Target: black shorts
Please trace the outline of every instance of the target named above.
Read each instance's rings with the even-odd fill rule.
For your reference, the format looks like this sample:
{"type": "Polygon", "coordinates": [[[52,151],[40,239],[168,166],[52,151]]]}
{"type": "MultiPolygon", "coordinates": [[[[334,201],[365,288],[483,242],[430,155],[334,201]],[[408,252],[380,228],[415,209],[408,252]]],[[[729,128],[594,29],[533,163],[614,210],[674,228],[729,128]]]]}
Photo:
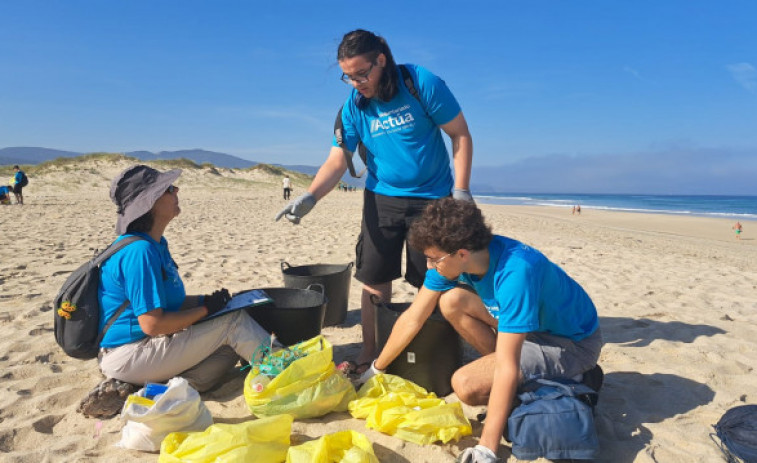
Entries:
{"type": "Polygon", "coordinates": [[[22,190],[24,188],[19,184],[15,184],[13,188],[13,192],[16,194],[22,194],[22,190]]]}
{"type": "Polygon", "coordinates": [[[423,211],[431,199],[407,197],[393,197],[376,194],[366,189],[364,193],[364,203],[361,230],[356,247],[356,279],[365,284],[372,285],[390,282],[402,276],[402,251],[405,246],[406,260],[405,280],[418,289],[423,283],[427,269],[425,256],[422,252],[410,248],[406,243],[410,225],[423,211]]]}

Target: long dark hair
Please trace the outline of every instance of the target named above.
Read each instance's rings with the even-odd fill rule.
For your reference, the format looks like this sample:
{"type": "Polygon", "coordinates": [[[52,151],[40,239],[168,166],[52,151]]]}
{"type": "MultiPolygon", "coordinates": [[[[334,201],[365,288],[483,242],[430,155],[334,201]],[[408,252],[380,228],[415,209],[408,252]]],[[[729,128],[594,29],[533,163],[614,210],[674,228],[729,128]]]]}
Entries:
{"type": "Polygon", "coordinates": [[[367,60],[374,64],[379,54],[383,53],[386,58],[386,64],[384,68],[378,84],[377,93],[378,98],[384,101],[390,101],[398,92],[397,66],[395,62],[389,46],[384,38],[366,30],[357,29],[344,35],[337,52],[337,61],[357,56],[364,55],[367,60]]]}
{"type": "Polygon", "coordinates": [[[151,210],[147,212],[130,223],[127,227],[126,233],[149,233],[152,228],[154,224],[154,217],[151,210]]]}

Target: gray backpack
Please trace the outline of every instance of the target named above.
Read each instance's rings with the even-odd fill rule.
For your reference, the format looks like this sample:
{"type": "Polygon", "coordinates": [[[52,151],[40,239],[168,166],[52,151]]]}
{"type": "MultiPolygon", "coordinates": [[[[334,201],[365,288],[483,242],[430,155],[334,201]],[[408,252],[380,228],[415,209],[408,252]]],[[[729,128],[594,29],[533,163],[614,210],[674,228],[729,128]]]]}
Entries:
{"type": "Polygon", "coordinates": [[[100,267],[107,259],[126,246],[136,241],[145,239],[138,236],[129,236],[109,246],[103,251],[74,271],[66,280],[54,301],[54,330],[56,341],[69,356],[80,359],[91,359],[97,357],[100,343],[105,333],[129,305],[129,300],[124,301],[114,314],[107,321],[102,332],[99,332],[100,314],[100,307],[98,299],[98,290],[100,279],[100,267]]]}

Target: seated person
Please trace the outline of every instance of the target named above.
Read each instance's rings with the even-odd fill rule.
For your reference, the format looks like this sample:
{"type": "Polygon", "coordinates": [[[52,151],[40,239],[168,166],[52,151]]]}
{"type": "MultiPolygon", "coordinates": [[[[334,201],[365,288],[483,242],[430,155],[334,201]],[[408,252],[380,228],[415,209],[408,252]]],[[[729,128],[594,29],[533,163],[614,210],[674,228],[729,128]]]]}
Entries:
{"type": "MultiPolygon", "coordinates": [[[[364,382],[387,367],[413,339],[438,304],[442,315],[483,356],[457,370],[452,377],[452,386],[460,401],[470,405],[488,405],[487,416],[478,446],[465,450],[461,461],[493,463],[518,387],[525,381],[538,378],[581,378],[586,371],[596,378],[601,372],[597,364],[602,344],[602,338],[595,306],[583,288],[537,250],[507,237],[494,235],[474,203],[445,198],[429,204],[419,219],[411,226],[409,243],[426,254],[428,270],[423,285],[410,307],[398,318],[382,352],[358,381],[364,382]]],[[[600,384],[588,384],[596,389],[600,384]]]]}
{"type": "Polygon", "coordinates": [[[10,193],[13,191],[11,186],[6,186],[2,185],[4,186],[0,186],[0,204],[6,205],[10,204],[10,193]]]}
{"type": "Polygon", "coordinates": [[[122,172],[112,183],[110,196],[118,208],[117,241],[133,234],[144,238],[128,245],[116,253],[101,266],[101,278],[98,296],[101,308],[100,329],[125,301],[129,304],[104,335],[98,360],[102,372],[107,378],[81,402],[80,411],[89,416],[105,417],[118,413],[126,397],[140,385],[150,382],[162,383],[175,376],[182,376],[196,389],[202,392],[211,388],[242,358],[249,361],[260,344],[269,340],[269,334],[242,309],[195,324],[223,308],[231,297],[225,288],[206,296],[187,296],[176,264],[173,260],[163,233],[170,222],[180,213],[178,189],[173,183],[179,176],[182,170],[161,172],[144,165],[137,165],[122,172]]]}

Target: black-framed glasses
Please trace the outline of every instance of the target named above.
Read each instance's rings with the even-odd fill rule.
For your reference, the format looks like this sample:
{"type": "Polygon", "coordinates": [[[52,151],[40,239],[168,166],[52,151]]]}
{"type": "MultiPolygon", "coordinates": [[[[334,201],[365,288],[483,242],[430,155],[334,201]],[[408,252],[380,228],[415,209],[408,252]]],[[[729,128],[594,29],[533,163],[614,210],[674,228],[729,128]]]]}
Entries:
{"type": "Polygon", "coordinates": [[[432,266],[432,267],[437,268],[438,264],[445,260],[448,257],[453,254],[455,252],[451,252],[439,258],[435,259],[429,258],[431,257],[426,256],[427,263],[432,266]]]}
{"type": "Polygon", "coordinates": [[[166,188],[166,193],[172,194],[177,191],[178,191],[178,187],[177,187],[173,185],[169,185],[167,189],[166,188]]]}
{"type": "Polygon", "coordinates": [[[371,72],[375,65],[375,63],[371,63],[371,65],[368,70],[360,73],[354,76],[351,76],[344,73],[342,74],[340,79],[346,84],[351,84],[351,82],[358,84],[362,84],[369,81],[371,72]]]}

